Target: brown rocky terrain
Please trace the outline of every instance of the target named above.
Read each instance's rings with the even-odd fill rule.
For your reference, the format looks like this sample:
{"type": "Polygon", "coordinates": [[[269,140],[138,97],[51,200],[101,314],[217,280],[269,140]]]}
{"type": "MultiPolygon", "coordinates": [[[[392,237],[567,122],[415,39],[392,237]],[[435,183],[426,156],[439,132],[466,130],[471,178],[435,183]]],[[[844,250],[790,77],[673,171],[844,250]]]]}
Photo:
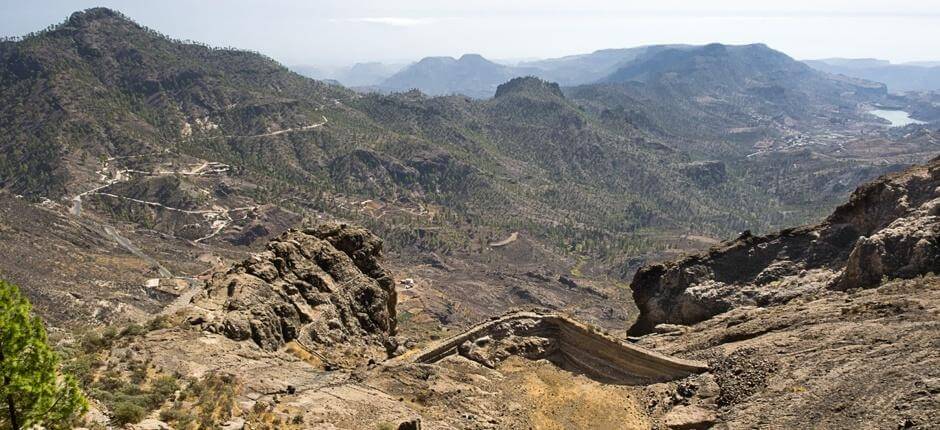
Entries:
{"type": "Polygon", "coordinates": [[[830,289],[844,290],[876,286],[884,278],[908,278],[930,272],[940,271],[940,250],[937,237],[940,227],[940,158],[930,162],[861,186],[846,203],[820,224],[789,229],[765,236],[753,236],[747,231],[737,239],[718,245],[706,253],[693,255],[675,262],[647,266],[637,273],[632,284],[634,299],[640,310],[640,317],[631,329],[632,334],[649,333],[659,324],[693,324],[742,305],[769,306],[783,303],[803,295],[817,293],[830,289]]]}
{"type": "Polygon", "coordinates": [[[708,369],[705,363],[673,358],[640,348],[599,332],[597,328],[593,328],[561,315],[549,313],[523,311],[508,314],[477,325],[453,337],[437,342],[403,359],[417,363],[434,363],[455,354],[494,369],[503,361],[511,357],[519,357],[535,360],[547,360],[561,368],[609,383],[624,385],[636,385],[659,381],[679,379],[708,369]]]}
{"type": "Polygon", "coordinates": [[[687,130],[647,129],[632,112],[586,110],[553,84],[527,78],[503,87],[497,99],[476,102],[457,97],[428,98],[419,93],[364,95],[304,78],[257,54],[172,41],[113,12],[96,8],[22,41],[0,41],[0,96],[5,123],[0,158],[0,277],[22,286],[96,406],[90,426],[118,425],[121,413],[144,405],[140,428],[407,428],[420,420],[424,428],[679,428],[928,427],[937,422],[938,280],[938,160],[866,185],[822,223],[721,243],[705,253],[645,267],[635,276],[632,292],[624,281],[648,261],[663,261],[716,244],[728,232],[815,220],[863,180],[936,157],[940,133],[926,126],[889,129],[865,119],[816,129],[799,123],[768,135],[719,119],[710,122],[737,141],[734,158],[717,156],[710,140],[696,150],[673,135],[687,130]]]}
{"type": "Polygon", "coordinates": [[[675,262],[645,267],[638,272],[632,285],[640,315],[630,332],[646,335],[638,339],[639,345],[673,354],[710,361],[710,372],[680,382],[647,387],[648,405],[655,422],[675,428],[873,428],[933,428],[940,419],[940,289],[938,244],[940,195],[940,158],[886,177],[860,187],[849,200],[822,223],[760,237],[747,235],[675,262]],[[678,422],[698,423],[683,427],[678,422]]]}
{"type": "MultiPolygon", "coordinates": [[[[344,224],[328,223],[286,232],[269,242],[267,249],[214,274],[202,290],[169,316],[165,325],[114,347],[107,353],[103,375],[131,375],[139,365],[154,375],[170,374],[194,387],[221,374],[234,388],[231,407],[209,419],[229,426],[260,425],[274,419],[298,428],[395,428],[401,423],[420,422],[424,428],[526,428],[538,421],[541,428],[591,428],[596,424],[646,428],[649,424],[631,385],[680,379],[707,369],[706,363],[668,357],[630,344],[565,316],[543,312],[516,312],[487,322],[418,350],[406,352],[396,337],[396,291],[390,274],[381,264],[382,241],[362,228],[344,224]],[[614,414],[599,416],[595,412],[616,405],[614,414]],[[546,392],[557,392],[558,398],[546,397],[546,392]]],[[[145,426],[174,425],[173,408],[206,409],[199,401],[179,399],[151,413],[145,426]]]]}
{"type": "MultiPolygon", "coordinates": [[[[509,312],[419,346],[413,339],[396,336],[396,301],[407,303],[407,297],[397,297],[388,271],[381,267],[381,241],[362,228],[332,223],[287,232],[270,242],[267,250],[212,276],[205,290],[177,313],[170,328],[156,330],[110,352],[110,356],[132,355],[158,372],[174,371],[191,384],[220,373],[237,382],[236,405],[217,420],[235,427],[276,421],[300,428],[436,428],[446,429],[561,428],[605,429],[636,428],[930,428],[940,417],[940,281],[934,273],[940,159],[865,185],[823,223],[760,237],[745,235],[702,254],[638,271],[633,285],[640,311],[630,342],[556,312],[537,310],[509,312]]],[[[115,360],[118,371],[127,363],[115,360]]]]}
{"type": "Polygon", "coordinates": [[[396,292],[392,275],[376,262],[382,248],[382,241],[364,229],[341,224],[324,224],[314,228],[288,231],[268,243],[266,250],[222,273],[215,274],[203,292],[193,300],[193,305],[203,313],[190,318],[206,330],[223,334],[236,341],[250,340],[264,350],[277,350],[293,340],[307,347],[359,343],[383,346],[394,352],[396,348],[393,337],[396,331],[396,292]]]}
{"type": "Polygon", "coordinates": [[[940,421],[940,298],[940,277],[930,275],[913,279],[889,281],[876,288],[830,292],[820,297],[806,296],[772,307],[742,306],[676,332],[645,336],[639,345],[681,356],[697,357],[709,361],[712,372],[677,383],[651,386],[645,397],[652,413],[667,421],[677,408],[691,406],[711,417],[717,428],[814,428],[837,429],[850,428],[883,429],[908,428],[931,429],[940,421]]]}

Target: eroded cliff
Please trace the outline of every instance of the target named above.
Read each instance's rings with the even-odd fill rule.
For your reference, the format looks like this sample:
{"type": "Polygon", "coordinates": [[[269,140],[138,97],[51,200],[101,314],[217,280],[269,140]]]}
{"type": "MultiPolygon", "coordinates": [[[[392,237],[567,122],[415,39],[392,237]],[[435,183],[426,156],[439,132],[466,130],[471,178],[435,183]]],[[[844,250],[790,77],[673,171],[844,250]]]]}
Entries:
{"type": "Polygon", "coordinates": [[[693,324],[740,306],[767,306],[785,303],[794,298],[828,289],[842,290],[874,287],[884,278],[908,278],[930,272],[940,271],[940,246],[937,241],[940,227],[940,162],[938,158],[923,166],[914,167],[900,173],[886,176],[856,189],[850,200],[820,224],[788,229],[765,236],[753,236],[746,232],[736,239],[719,245],[704,253],[690,256],[675,262],[647,266],[638,271],[632,283],[633,296],[640,311],[639,318],[630,330],[632,334],[650,333],[659,324],[693,324]]]}
{"type": "Polygon", "coordinates": [[[383,241],[364,229],[344,224],[328,223],[316,227],[287,231],[269,243],[266,250],[224,272],[216,273],[208,283],[204,292],[192,301],[194,308],[200,310],[190,320],[208,331],[222,334],[234,340],[250,340],[265,350],[277,350],[293,340],[311,349],[349,344],[368,346],[380,346],[393,353],[396,346],[393,336],[396,330],[396,296],[394,282],[390,273],[378,263],[383,241]]]}

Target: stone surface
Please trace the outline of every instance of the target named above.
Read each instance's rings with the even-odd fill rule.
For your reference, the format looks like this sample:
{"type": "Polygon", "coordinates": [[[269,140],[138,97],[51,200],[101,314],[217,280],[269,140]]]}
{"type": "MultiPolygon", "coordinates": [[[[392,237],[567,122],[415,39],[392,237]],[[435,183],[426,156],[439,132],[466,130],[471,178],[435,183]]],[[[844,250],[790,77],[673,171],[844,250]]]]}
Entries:
{"type": "Polygon", "coordinates": [[[457,355],[491,368],[497,368],[500,363],[512,357],[518,357],[533,360],[546,359],[564,369],[596,379],[619,384],[635,384],[678,379],[707,370],[707,364],[701,362],[666,356],[647,349],[640,348],[605,334],[596,329],[562,315],[538,311],[515,311],[479,324],[449,338],[432,343],[419,352],[392,361],[390,365],[406,362],[432,364],[440,361],[449,356],[457,355]]]}
{"type": "Polygon", "coordinates": [[[143,420],[138,423],[131,426],[131,430],[170,430],[171,428],[168,424],[162,421],[156,419],[148,418],[143,420]]]}
{"type": "Polygon", "coordinates": [[[841,289],[874,287],[884,278],[910,278],[921,274],[940,271],[940,246],[937,241],[940,227],[940,162],[938,158],[923,166],[917,166],[900,173],[886,176],[858,188],[849,200],[820,224],[783,230],[766,236],[743,234],[737,239],[720,244],[707,252],[687,257],[678,261],[642,267],[636,274],[631,285],[640,316],[629,332],[634,335],[652,332],[657,324],[693,324],[737,307],[779,305],[798,297],[832,288],[841,289]]]}
{"type": "Polygon", "coordinates": [[[708,429],[717,422],[717,417],[714,412],[706,409],[694,406],[680,406],[674,408],[664,416],[664,423],[669,429],[678,430],[691,430],[708,429]]]}
{"type": "Polygon", "coordinates": [[[198,322],[208,331],[220,333],[234,340],[251,340],[265,350],[275,350],[294,340],[311,349],[349,344],[364,344],[386,347],[393,344],[392,337],[396,332],[395,287],[391,274],[378,263],[382,247],[382,241],[364,229],[348,225],[331,223],[301,230],[289,230],[270,242],[264,251],[222,273],[216,273],[208,283],[204,292],[193,299],[194,308],[201,310],[191,321],[198,322]]]}
{"type": "Polygon", "coordinates": [[[880,283],[883,277],[893,277],[908,278],[928,272],[940,273],[940,197],[926,203],[909,215],[898,219],[885,228],[870,236],[859,238],[847,260],[845,270],[837,286],[842,289],[871,287],[880,283]]]}
{"type": "Polygon", "coordinates": [[[681,336],[648,335],[642,338],[639,345],[667,353],[707,358],[717,389],[701,378],[695,381],[699,387],[691,398],[674,399],[675,388],[660,397],[655,411],[667,415],[670,409],[685,403],[717,411],[728,428],[813,428],[830,429],[857,428],[862,421],[865,428],[896,428],[899,422],[912,422],[908,428],[928,429],[940,420],[940,349],[940,277],[928,275],[911,279],[890,281],[873,288],[840,291],[826,290],[820,296],[803,298],[767,308],[737,308],[694,325],[681,336]]]}
{"type": "Polygon", "coordinates": [[[244,419],[239,417],[236,417],[222,424],[221,430],[241,430],[245,428],[246,423],[244,419]]]}

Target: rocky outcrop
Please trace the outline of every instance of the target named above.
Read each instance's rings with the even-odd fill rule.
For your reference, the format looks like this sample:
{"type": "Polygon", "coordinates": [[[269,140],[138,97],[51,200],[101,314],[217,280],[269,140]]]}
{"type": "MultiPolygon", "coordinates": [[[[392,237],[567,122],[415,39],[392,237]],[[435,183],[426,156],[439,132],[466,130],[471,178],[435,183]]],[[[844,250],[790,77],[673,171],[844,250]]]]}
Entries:
{"type": "Polygon", "coordinates": [[[833,214],[820,224],[790,229],[759,237],[744,233],[737,239],[723,243],[704,253],[690,256],[678,261],[642,267],[636,274],[631,285],[634,299],[640,311],[639,318],[630,330],[631,334],[651,333],[655,326],[662,323],[690,325],[740,306],[769,306],[784,303],[795,297],[826,288],[843,289],[875,287],[884,278],[905,278],[940,270],[940,249],[938,243],[940,221],[940,157],[925,165],[912,168],[900,173],[886,176],[857,189],[848,203],[836,209],[833,214]]]}
{"type": "Polygon", "coordinates": [[[707,365],[701,362],[670,357],[620,341],[586,325],[559,314],[523,311],[517,311],[479,324],[453,337],[437,342],[414,354],[401,359],[414,363],[434,363],[448,356],[457,354],[491,368],[497,367],[500,362],[512,356],[519,356],[530,359],[548,359],[563,368],[606,382],[624,384],[636,384],[677,379],[707,370],[707,365]]]}
{"type": "Polygon", "coordinates": [[[393,351],[395,344],[391,341],[396,331],[396,292],[391,274],[378,263],[383,241],[364,229],[344,224],[327,223],[316,227],[287,231],[269,243],[266,250],[222,273],[216,273],[208,283],[205,292],[193,300],[195,307],[203,312],[191,320],[209,331],[220,333],[234,340],[251,340],[265,350],[275,350],[294,340],[311,349],[341,344],[384,346],[393,351]]]}
{"type": "Polygon", "coordinates": [[[713,428],[752,429],[856,428],[860,422],[873,429],[933,429],[940,420],[940,318],[940,276],[925,275],[910,279],[891,280],[874,288],[824,292],[814,297],[765,308],[737,308],[694,325],[680,336],[652,335],[641,337],[639,345],[669,354],[692,354],[709,358],[710,373],[646,391],[646,397],[657,400],[657,412],[662,411],[664,424],[681,425],[698,421],[689,410],[679,406],[689,405],[717,413],[719,420],[713,428]],[[697,390],[688,390],[688,381],[698,385],[697,390]],[[663,391],[666,396],[650,396],[663,391]]]}
{"type": "Polygon", "coordinates": [[[940,272],[940,210],[940,198],[936,198],[924,204],[908,216],[899,218],[885,228],[870,236],[859,238],[848,258],[845,269],[837,285],[838,288],[869,287],[879,284],[884,277],[910,278],[917,275],[930,272],[940,272]]]}
{"type": "Polygon", "coordinates": [[[716,423],[717,417],[714,412],[700,407],[680,405],[672,409],[664,418],[664,423],[667,428],[677,430],[686,430],[709,429],[716,423]]]}

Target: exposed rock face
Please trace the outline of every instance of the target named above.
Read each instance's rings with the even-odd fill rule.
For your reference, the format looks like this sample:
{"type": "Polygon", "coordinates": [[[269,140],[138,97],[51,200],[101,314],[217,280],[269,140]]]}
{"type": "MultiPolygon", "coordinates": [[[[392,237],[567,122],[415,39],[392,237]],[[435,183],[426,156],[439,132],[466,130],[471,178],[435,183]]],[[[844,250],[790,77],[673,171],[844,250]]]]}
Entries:
{"type": "Polygon", "coordinates": [[[701,362],[670,357],[622,342],[567,317],[551,313],[517,311],[479,324],[457,335],[430,345],[415,355],[410,356],[408,360],[415,363],[434,363],[448,356],[457,354],[491,368],[497,367],[499,363],[512,356],[518,356],[533,360],[547,359],[564,368],[607,382],[622,384],[634,384],[677,379],[707,370],[707,365],[701,362]]]}
{"type": "Polygon", "coordinates": [[[205,328],[236,340],[251,340],[265,350],[275,350],[294,339],[307,347],[328,346],[344,343],[394,347],[390,340],[396,330],[396,294],[392,277],[378,262],[382,247],[382,241],[364,229],[344,224],[327,223],[313,228],[287,231],[269,243],[266,250],[222,273],[215,274],[202,295],[195,298],[192,304],[209,312],[202,317],[205,328]]]}
{"type": "Polygon", "coordinates": [[[704,393],[706,374],[699,377],[699,388],[691,397],[682,393],[685,380],[668,390],[669,397],[659,397],[666,424],[679,424],[688,411],[678,407],[687,403],[718,414],[719,422],[715,428],[744,429],[832,429],[855,428],[862,421],[866,428],[888,429],[901,428],[924,429],[935,428],[940,419],[940,350],[940,276],[927,276],[889,281],[873,288],[821,292],[820,296],[766,308],[741,307],[694,325],[680,336],[652,335],[642,337],[638,345],[672,354],[694,354],[709,358],[710,374],[717,385],[717,395],[713,400],[699,399],[704,393]]]}
{"type": "Polygon", "coordinates": [[[694,406],[688,406],[680,405],[671,410],[664,418],[664,423],[669,429],[682,430],[688,430],[707,429],[712,427],[717,422],[717,417],[713,411],[694,406]]]}
{"type": "Polygon", "coordinates": [[[849,257],[843,274],[837,286],[844,289],[855,287],[870,287],[878,284],[884,276],[908,278],[927,272],[940,272],[940,242],[940,198],[936,198],[924,204],[909,215],[897,219],[887,227],[868,237],[859,238],[849,257]]]}
{"type": "Polygon", "coordinates": [[[630,331],[634,334],[650,333],[657,324],[666,323],[690,325],[740,306],[769,306],[784,303],[799,295],[828,288],[841,289],[873,287],[884,277],[908,278],[920,274],[940,271],[940,245],[937,240],[940,226],[940,161],[938,157],[926,165],[912,168],[902,173],[886,176],[857,189],[851,199],[820,224],[784,230],[765,236],[755,237],[747,233],[736,239],[717,246],[706,253],[690,256],[675,262],[646,266],[638,271],[631,285],[640,316],[630,331]]]}

